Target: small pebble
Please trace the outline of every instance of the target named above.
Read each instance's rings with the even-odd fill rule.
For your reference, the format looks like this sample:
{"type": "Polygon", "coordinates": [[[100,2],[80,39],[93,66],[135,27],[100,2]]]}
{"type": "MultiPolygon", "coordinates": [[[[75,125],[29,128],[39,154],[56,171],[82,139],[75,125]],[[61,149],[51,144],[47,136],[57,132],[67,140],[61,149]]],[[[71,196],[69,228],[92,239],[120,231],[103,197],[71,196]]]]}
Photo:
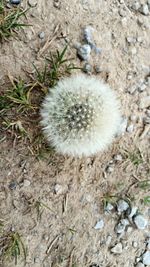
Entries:
{"type": "Polygon", "coordinates": [[[9,185],[9,189],[14,190],[16,189],[17,185],[18,184],[14,181],[12,181],[9,185]]]}
{"type": "Polygon", "coordinates": [[[130,133],[132,133],[134,130],[134,126],[135,125],[131,124],[127,127],[127,132],[130,133]]]}
{"type": "Polygon", "coordinates": [[[31,182],[29,180],[25,179],[23,182],[23,185],[26,187],[30,186],[31,182]]]}
{"type": "Polygon", "coordinates": [[[143,4],[140,8],[140,10],[139,10],[142,14],[146,16],[149,15],[149,9],[147,4],[143,4]]]}
{"type": "Polygon", "coordinates": [[[100,66],[96,65],[95,68],[96,73],[98,73],[102,72],[102,68],[101,70],[100,66]]]}
{"type": "Polygon", "coordinates": [[[148,223],[147,220],[142,216],[144,215],[136,215],[134,218],[134,222],[138,229],[144,230],[146,227],[148,223]]]}
{"type": "Polygon", "coordinates": [[[60,9],[61,5],[61,2],[58,0],[54,0],[53,6],[56,8],[60,9]]]}
{"type": "Polygon", "coordinates": [[[105,206],[105,211],[109,213],[114,209],[114,207],[111,203],[107,203],[106,208],[105,206]]]}
{"type": "Polygon", "coordinates": [[[58,184],[57,184],[54,186],[54,190],[55,194],[61,194],[62,192],[62,186],[58,184]]]}
{"type": "Polygon", "coordinates": [[[150,251],[146,251],[142,256],[142,260],[143,264],[148,265],[149,267],[150,263],[150,251]]]}
{"type": "Polygon", "coordinates": [[[131,54],[134,55],[138,54],[137,53],[137,48],[135,47],[134,46],[131,50],[131,54]]]}
{"type": "Polygon", "coordinates": [[[144,83],[142,84],[138,87],[138,91],[141,92],[143,92],[147,87],[144,83]]]}
{"type": "Polygon", "coordinates": [[[86,73],[91,73],[92,71],[92,67],[89,63],[85,63],[84,68],[83,66],[83,71],[86,73]]]}
{"type": "Polygon", "coordinates": [[[21,0],[10,0],[10,3],[16,5],[20,4],[21,2],[21,0]]]}
{"type": "Polygon", "coordinates": [[[114,156],[114,160],[117,161],[122,161],[122,159],[123,159],[121,154],[118,154],[114,156]]]}
{"type": "Polygon", "coordinates": [[[86,44],[85,44],[81,46],[80,46],[78,50],[77,49],[77,54],[81,60],[86,60],[87,61],[89,59],[91,51],[91,49],[90,45],[86,44]]]}
{"type": "Polygon", "coordinates": [[[128,202],[127,202],[123,200],[119,200],[117,204],[117,209],[119,214],[120,214],[125,211],[129,208],[129,206],[128,202]]]}
{"type": "Polygon", "coordinates": [[[99,230],[103,228],[104,226],[104,221],[102,219],[98,221],[94,227],[95,230],[99,230]]]}
{"type": "Polygon", "coordinates": [[[112,249],[111,247],[111,252],[115,254],[121,254],[123,249],[122,248],[122,243],[120,243],[116,244],[112,249]]]}
{"type": "Polygon", "coordinates": [[[87,44],[91,44],[89,45],[93,44],[93,39],[92,34],[93,28],[91,26],[87,26],[84,30],[84,32],[83,33],[85,42],[87,42],[87,44]]]}
{"type": "Polygon", "coordinates": [[[140,262],[138,263],[137,264],[135,267],[144,267],[144,264],[140,262]]]}
{"type": "Polygon", "coordinates": [[[114,167],[110,165],[111,166],[107,166],[106,169],[107,174],[108,173],[112,173],[114,171],[114,167]]]}
{"type": "Polygon", "coordinates": [[[44,39],[45,35],[45,32],[40,32],[38,35],[38,36],[40,39],[44,39]]]}

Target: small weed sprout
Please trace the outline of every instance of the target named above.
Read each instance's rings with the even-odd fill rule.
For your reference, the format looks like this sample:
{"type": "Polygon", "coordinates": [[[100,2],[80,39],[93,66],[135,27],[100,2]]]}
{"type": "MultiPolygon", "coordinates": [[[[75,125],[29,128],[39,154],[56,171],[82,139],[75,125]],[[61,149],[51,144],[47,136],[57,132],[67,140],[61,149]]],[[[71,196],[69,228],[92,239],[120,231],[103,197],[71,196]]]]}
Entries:
{"type": "Polygon", "coordinates": [[[28,10],[29,9],[23,10],[18,7],[12,7],[11,9],[7,9],[4,4],[4,1],[2,0],[0,0],[0,41],[5,40],[9,37],[15,32],[20,29],[21,29],[26,26],[30,26],[30,25],[23,23],[19,22],[20,17],[25,16],[25,15],[28,10]]]}
{"type": "Polygon", "coordinates": [[[52,91],[48,93],[43,104],[41,111],[42,120],[41,123],[48,140],[55,148],[57,152],[74,156],[83,156],[81,155],[89,156],[105,149],[112,141],[118,129],[120,122],[119,104],[114,92],[110,89],[108,85],[93,77],[87,77],[82,74],[66,78],[61,81],[54,87],[52,91]]]}
{"type": "Polygon", "coordinates": [[[16,266],[18,262],[18,258],[21,256],[23,256],[24,260],[25,263],[26,261],[26,249],[19,233],[11,231],[7,233],[3,233],[0,238],[0,248],[1,250],[2,262],[8,261],[6,260],[10,261],[13,259],[15,260],[15,264],[16,266]]]}

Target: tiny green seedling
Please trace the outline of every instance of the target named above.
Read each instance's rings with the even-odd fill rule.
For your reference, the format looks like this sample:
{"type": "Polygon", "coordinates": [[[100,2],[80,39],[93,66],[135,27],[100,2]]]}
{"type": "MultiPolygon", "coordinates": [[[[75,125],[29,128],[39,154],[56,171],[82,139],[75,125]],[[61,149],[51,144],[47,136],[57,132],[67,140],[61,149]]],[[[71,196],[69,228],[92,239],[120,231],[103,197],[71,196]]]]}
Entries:
{"type": "Polygon", "coordinates": [[[4,262],[8,260],[9,261],[13,260],[14,258],[15,264],[16,265],[17,265],[19,257],[23,256],[24,260],[25,263],[26,261],[26,254],[27,252],[21,237],[19,233],[11,231],[6,234],[2,235],[0,238],[0,246],[2,253],[2,261],[4,262]]]}
{"type": "Polygon", "coordinates": [[[144,190],[150,189],[150,180],[145,180],[138,182],[138,187],[144,190]]]}
{"type": "Polygon", "coordinates": [[[124,150],[124,152],[125,158],[130,160],[133,164],[133,165],[138,166],[142,163],[143,163],[143,157],[141,151],[138,149],[135,150],[137,151],[131,151],[131,152],[127,150],[124,150]]]}
{"type": "Polygon", "coordinates": [[[143,199],[143,203],[148,206],[150,206],[150,196],[145,196],[143,199]]]}
{"type": "Polygon", "coordinates": [[[50,57],[46,57],[46,62],[44,68],[45,69],[41,71],[34,65],[33,65],[35,69],[36,74],[36,78],[40,83],[45,85],[46,86],[52,87],[56,85],[57,81],[63,76],[71,73],[71,70],[80,69],[82,68],[77,67],[72,63],[69,62],[73,60],[73,58],[65,58],[65,56],[68,46],[65,46],[63,50],[61,52],[57,50],[55,54],[50,53],[50,57]]]}
{"type": "Polygon", "coordinates": [[[28,10],[29,9],[23,10],[19,7],[13,7],[10,9],[8,9],[6,8],[3,0],[0,0],[0,41],[8,39],[8,37],[12,36],[14,32],[18,31],[18,30],[30,25],[23,23],[19,22],[20,18],[25,15],[28,10]]]}

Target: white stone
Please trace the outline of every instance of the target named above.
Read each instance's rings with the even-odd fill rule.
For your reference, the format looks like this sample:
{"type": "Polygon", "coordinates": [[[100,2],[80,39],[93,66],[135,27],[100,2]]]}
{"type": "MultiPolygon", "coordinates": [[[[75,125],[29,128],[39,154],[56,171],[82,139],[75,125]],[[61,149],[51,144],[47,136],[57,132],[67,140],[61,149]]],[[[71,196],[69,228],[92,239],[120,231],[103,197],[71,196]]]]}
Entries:
{"type": "Polygon", "coordinates": [[[55,194],[61,194],[63,190],[62,191],[62,186],[58,184],[57,183],[54,187],[54,190],[55,194]]]}
{"type": "Polygon", "coordinates": [[[121,154],[118,154],[114,156],[114,160],[118,161],[122,161],[122,159],[123,159],[121,154]]]}
{"type": "Polygon", "coordinates": [[[90,56],[91,50],[91,49],[90,45],[86,44],[85,44],[81,46],[80,46],[78,50],[77,51],[78,56],[83,60],[88,60],[90,56]]]}
{"type": "Polygon", "coordinates": [[[132,207],[129,215],[129,218],[132,218],[137,212],[138,208],[136,207],[132,207]]]}
{"type": "Polygon", "coordinates": [[[123,116],[118,130],[118,134],[116,135],[121,135],[125,133],[127,126],[127,119],[124,117],[123,116]]]}
{"type": "Polygon", "coordinates": [[[148,223],[147,220],[142,216],[144,215],[139,215],[141,214],[137,215],[134,217],[134,222],[137,227],[137,228],[142,230],[145,229],[148,223]]]}
{"type": "Polygon", "coordinates": [[[140,9],[140,11],[142,14],[147,16],[148,14],[149,16],[149,9],[147,4],[143,4],[140,9]]]}
{"type": "Polygon", "coordinates": [[[123,249],[122,248],[122,243],[119,243],[115,245],[111,250],[112,253],[117,254],[121,254],[123,249]]]}
{"type": "Polygon", "coordinates": [[[125,201],[121,199],[121,200],[118,201],[117,206],[118,213],[121,213],[125,211],[129,208],[129,204],[125,201]]]}
{"type": "Polygon", "coordinates": [[[148,265],[149,267],[150,263],[150,251],[147,251],[143,254],[142,259],[143,264],[148,265]]]}
{"type": "Polygon", "coordinates": [[[103,219],[100,219],[96,224],[94,227],[95,230],[99,230],[103,228],[104,227],[104,223],[103,219]]]}

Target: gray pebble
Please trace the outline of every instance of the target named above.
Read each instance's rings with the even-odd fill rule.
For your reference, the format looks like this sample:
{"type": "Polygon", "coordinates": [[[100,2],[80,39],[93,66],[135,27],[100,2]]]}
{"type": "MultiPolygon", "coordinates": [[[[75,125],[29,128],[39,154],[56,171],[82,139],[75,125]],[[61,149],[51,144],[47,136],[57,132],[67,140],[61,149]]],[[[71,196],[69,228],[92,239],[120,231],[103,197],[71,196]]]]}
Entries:
{"type": "Polygon", "coordinates": [[[138,263],[137,264],[135,267],[144,267],[144,264],[140,262],[138,263]]]}
{"type": "Polygon", "coordinates": [[[138,91],[141,92],[142,92],[148,87],[144,84],[146,83],[141,84],[138,88],[138,91]]]}
{"type": "Polygon", "coordinates": [[[110,165],[106,167],[106,172],[108,173],[112,173],[114,171],[114,167],[111,165],[110,165]]]}
{"type": "Polygon", "coordinates": [[[107,203],[106,208],[105,206],[105,211],[109,213],[114,209],[114,207],[111,203],[107,203]]]}
{"type": "Polygon", "coordinates": [[[93,30],[91,26],[87,26],[84,30],[84,32],[83,33],[85,42],[87,42],[89,44],[93,44],[93,40],[92,33],[93,30]]]}
{"type": "Polygon", "coordinates": [[[142,216],[144,215],[139,215],[141,214],[137,215],[134,217],[134,222],[138,229],[144,230],[146,227],[148,223],[146,219],[142,216]]]}
{"type": "Polygon", "coordinates": [[[104,227],[104,223],[103,219],[102,219],[98,221],[94,227],[95,230],[99,230],[103,228],[104,227]]]}
{"type": "Polygon", "coordinates": [[[63,190],[61,185],[57,184],[54,186],[54,190],[55,194],[61,194],[63,190]]]}
{"type": "Polygon", "coordinates": [[[143,264],[148,265],[150,265],[150,251],[146,251],[142,256],[142,260],[143,264]]]}
{"type": "Polygon", "coordinates": [[[136,38],[130,36],[126,38],[128,43],[131,44],[131,43],[134,44],[136,43],[136,38]]]}
{"type": "Polygon", "coordinates": [[[16,189],[17,185],[18,184],[14,181],[12,181],[9,185],[9,189],[14,190],[16,189]]]}
{"type": "Polygon", "coordinates": [[[44,39],[45,35],[45,32],[40,32],[38,35],[38,36],[40,39],[44,39]]]}
{"type": "Polygon", "coordinates": [[[96,73],[98,73],[102,72],[102,68],[101,70],[100,66],[96,65],[95,68],[96,73]]]}
{"type": "Polygon", "coordinates": [[[85,63],[84,68],[83,66],[83,71],[86,73],[91,73],[92,71],[92,67],[89,63],[85,63]]]}
{"type": "Polygon", "coordinates": [[[111,252],[115,254],[121,254],[123,249],[122,247],[122,243],[120,243],[116,244],[112,249],[111,247],[111,252]]]}
{"type": "Polygon", "coordinates": [[[53,2],[54,7],[60,9],[61,3],[59,0],[54,0],[54,4],[53,2]]]}
{"type": "Polygon", "coordinates": [[[140,8],[139,10],[142,14],[146,16],[149,15],[149,9],[147,4],[143,4],[140,8]]]}
{"type": "Polygon", "coordinates": [[[118,201],[117,205],[117,209],[119,214],[125,211],[129,208],[129,205],[127,201],[126,203],[126,201],[121,199],[121,200],[118,201]]]}
{"type": "Polygon", "coordinates": [[[81,46],[80,46],[77,51],[77,54],[81,60],[86,60],[87,61],[89,59],[91,51],[91,49],[90,45],[86,44],[85,44],[81,46]]]}
{"type": "Polygon", "coordinates": [[[21,0],[10,0],[10,3],[16,5],[20,4],[21,2],[21,0]]]}

